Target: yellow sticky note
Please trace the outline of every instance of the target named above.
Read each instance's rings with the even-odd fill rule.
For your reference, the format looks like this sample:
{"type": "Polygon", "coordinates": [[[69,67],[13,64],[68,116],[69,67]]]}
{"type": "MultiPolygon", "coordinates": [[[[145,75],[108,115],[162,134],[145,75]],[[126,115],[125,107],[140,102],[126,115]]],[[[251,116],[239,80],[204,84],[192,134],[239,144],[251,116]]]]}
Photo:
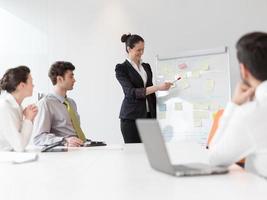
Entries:
{"type": "Polygon", "coordinates": [[[209,117],[209,112],[207,111],[193,111],[193,114],[194,120],[208,119],[209,117]]]}
{"type": "Polygon", "coordinates": [[[193,124],[195,128],[196,127],[202,127],[202,120],[194,120],[193,124]]]}
{"type": "Polygon", "coordinates": [[[209,92],[212,91],[213,91],[215,85],[215,81],[211,79],[209,79],[205,81],[205,90],[209,92]]]}
{"type": "Polygon", "coordinates": [[[166,112],[157,112],[157,118],[160,119],[166,119],[166,112]]]}
{"type": "Polygon", "coordinates": [[[165,67],[161,69],[162,74],[164,74],[165,76],[169,76],[174,73],[173,72],[173,71],[170,67],[166,66],[165,67]]]}
{"type": "Polygon", "coordinates": [[[175,105],[175,110],[179,111],[183,110],[183,104],[180,102],[176,102],[175,105]]]}
{"type": "Polygon", "coordinates": [[[209,64],[202,64],[200,69],[203,71],[208,71],[209,69],[209,64]]]}
{"type": "Polygon", "coordinates": [[[193,109],[196,110],[209,110],[209,104],[207,103],[194,103],[193,105],[193,109]]]}
{"type": "Polygon", "coordinates": [[[193,72],[192,70],[192,78],[199,78],[200,76],[200,72],[198,70],[194,70],[193,72]]]}

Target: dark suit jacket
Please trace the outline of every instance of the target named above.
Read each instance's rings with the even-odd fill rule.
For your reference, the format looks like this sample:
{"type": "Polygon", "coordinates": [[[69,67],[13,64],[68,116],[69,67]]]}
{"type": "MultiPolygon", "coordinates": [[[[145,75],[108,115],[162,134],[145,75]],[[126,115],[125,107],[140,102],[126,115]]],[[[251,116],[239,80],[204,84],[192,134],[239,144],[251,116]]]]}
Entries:
{"type": "Polygon", "coordinates": [[[156,98],[155,93],[146,96],[146,87],[153,86],[152,79],[152,73],[150,65],[146,63],[142,63],[142,65],[147,74],[147,83],[145,86],[142,79],[138,72],[135,70],[127,59],[123,64],[117,64],[115,70],[117,79],[121,85],[125,96],[123,100],[120,112],[120,119],[129,119],[146,118],[147,113],[146,104],[146,99],[147,99],[150,112],[152,118],[156,118],[156,98]]]}

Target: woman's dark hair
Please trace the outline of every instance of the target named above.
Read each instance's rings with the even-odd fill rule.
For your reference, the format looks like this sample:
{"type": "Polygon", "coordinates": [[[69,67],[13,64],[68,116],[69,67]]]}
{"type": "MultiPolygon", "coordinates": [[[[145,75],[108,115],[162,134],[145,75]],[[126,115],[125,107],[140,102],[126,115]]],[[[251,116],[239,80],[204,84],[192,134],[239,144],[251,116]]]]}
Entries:
{"type": "Polygon", "coordinates": [[[30,73],[30,69],[26,66],[19,66],[17,67],[8,69],[0,80],[0,94],[2,90],[8,91],[6,92],[11,93],[15,91],[17,87],[21,82],[26,83],[28,78],[28,76],[30,73]]]}
{"type": "Polygon", "coordinates": [[[241,37],[238,41],[236,45],[237,53],[237,57],[240,63],[243,63],[245,66],[253,76],[257,79],[261,81],[267,80],[267,33],[259,32],[253,32],[245,35],[241,37]]]}
{"type": "Polygon", "coordinates": [[[131,49],[134,48],[135,44],[139,43],[140,41],[143,42],[144,42],[144,39],[140,36],[135,34],[131,35],[130,33],[128,34],[123,34],[121,37],[121,42],[125,43],[126,47],[126,52],[128,53],[127,47],[130,47],[131,49]]]}
{"type": "Polygon", "coordinates": [[[69,70],[73,71],[75,70],[75,66],[70,62],[60,61],[56,61],[58,62],[53,63],[50,68],[48,75],[51,80],[53,85],[56,85],[57,83],[57,76],[61,76],[64,77],[65,73],[69,70]]]}

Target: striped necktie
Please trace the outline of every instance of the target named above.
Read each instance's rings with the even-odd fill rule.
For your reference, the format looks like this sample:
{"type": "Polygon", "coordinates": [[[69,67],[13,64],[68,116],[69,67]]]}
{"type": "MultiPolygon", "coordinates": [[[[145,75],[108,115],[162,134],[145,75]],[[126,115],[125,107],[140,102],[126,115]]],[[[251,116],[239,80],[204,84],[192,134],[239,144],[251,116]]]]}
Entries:
{"type": "Polygon", "coordinates": [[[77,117],[75,112],[70,104],[67,100],[66,98],[63,104],[66,106],[68,112],[71,119],[72,124],[75,131],[79,139],[81,139],[84,143],[86,140],[86,138],[80,126],[80,124],[77,117]]]}

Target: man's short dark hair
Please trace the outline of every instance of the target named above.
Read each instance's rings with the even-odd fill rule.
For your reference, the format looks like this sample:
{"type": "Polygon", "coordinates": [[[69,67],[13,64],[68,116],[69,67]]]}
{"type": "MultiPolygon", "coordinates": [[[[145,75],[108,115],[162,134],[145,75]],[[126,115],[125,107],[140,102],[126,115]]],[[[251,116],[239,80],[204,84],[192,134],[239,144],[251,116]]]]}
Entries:
{"type": "Polygon", "coordinates": [[[267,80],[267,33],[259,32],[253,32],[245,35],[240,38],[236,45],[237,53],[237,57],[240,63],[243,63],[245,66],[256,79],[260,81],[264,81],[267,80]]]}
{"type": "Polygon", "coordinates": [[[57,76],[61,76],[64,77],[65,73],[69,70],[73,71],[75,70],[75,66],[72,63],[63,61],[58,61],[54,63],[53,63],[50,68],[48,75],[51,80],[53,85],[56,85],[57,81],[57,76]]]}

